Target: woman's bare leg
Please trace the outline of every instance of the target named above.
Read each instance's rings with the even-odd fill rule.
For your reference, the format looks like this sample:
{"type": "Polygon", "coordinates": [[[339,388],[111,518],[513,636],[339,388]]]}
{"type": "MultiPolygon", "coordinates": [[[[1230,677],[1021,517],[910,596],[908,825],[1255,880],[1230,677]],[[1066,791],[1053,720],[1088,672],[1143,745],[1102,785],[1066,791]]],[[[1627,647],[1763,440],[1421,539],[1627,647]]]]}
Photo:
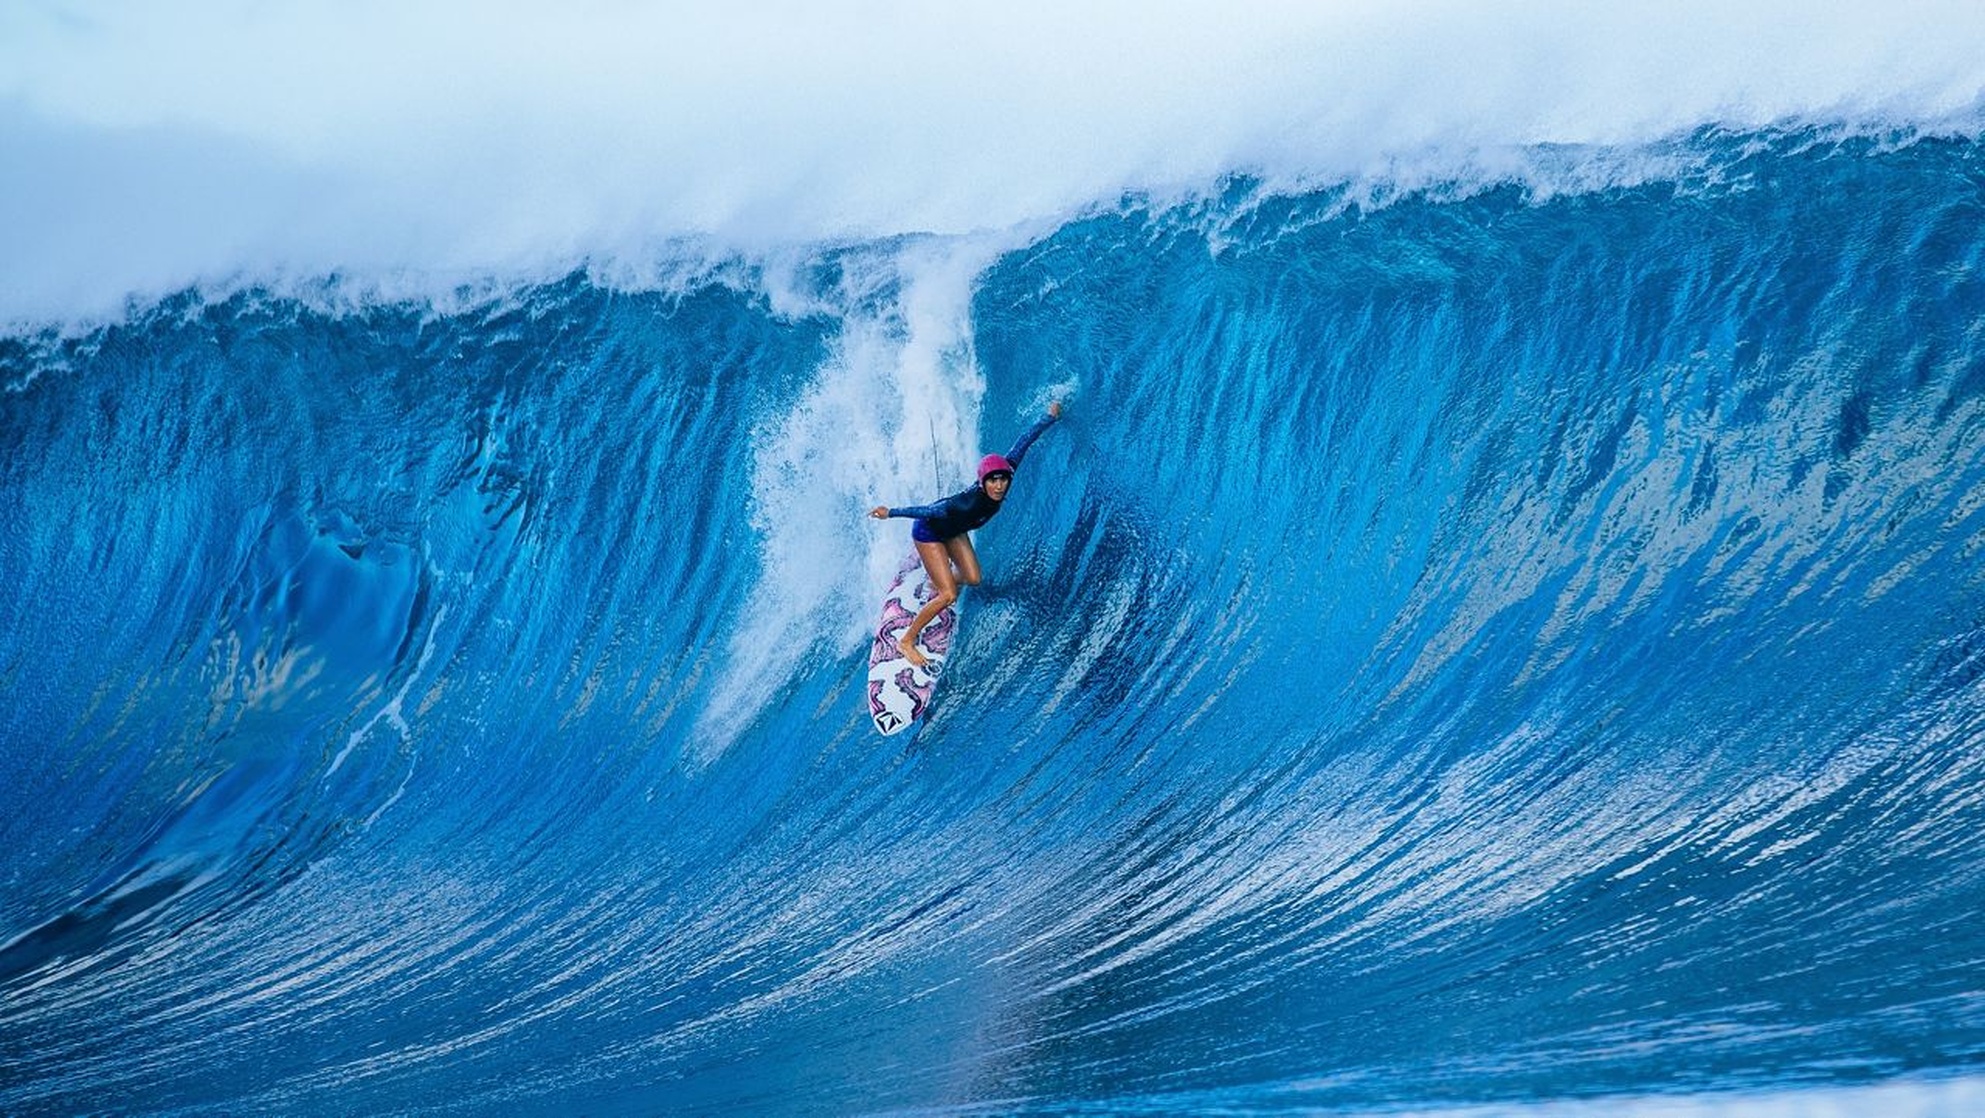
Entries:
{"type": "MultiPolygon", "coordinates": [[[[952,570],[953,554],[946,543],[916,541],[916,548],[936,593],[930,602],[923,606],[898,642],[900,650],[917,667],[928,667],[928,659],[916,644],[917,638],[926,625],[941,611],[955,602],[958,596],[958,581],[952,570]]],[[[978,581],[975,555],[971,567],[972,583],[978,581]]]]}
{"type": "Polygon", "coordinates": [[[944,542],[951,564],[956,570],[958,583],[965,586],[975,586],[981,583],[981,573],[977,556],[969,535],[962,534],[944,542]]]}

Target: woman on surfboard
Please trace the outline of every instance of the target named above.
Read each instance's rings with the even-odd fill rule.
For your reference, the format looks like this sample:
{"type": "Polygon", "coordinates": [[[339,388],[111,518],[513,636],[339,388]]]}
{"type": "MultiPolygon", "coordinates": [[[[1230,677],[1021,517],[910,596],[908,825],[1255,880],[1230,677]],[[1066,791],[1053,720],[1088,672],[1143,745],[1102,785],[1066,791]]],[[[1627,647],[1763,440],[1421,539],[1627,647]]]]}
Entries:
{"type": "Polygon", "coordinates": [[[979,462],[977,485],[928,505],[897,508],[879,505],[869,514],[878,520],[894,517],[913,518],[911,536],[936,594],[930,602],[923,606],[898,642],[906,658],[920,668],[929,663],[916,641],[926,624],[958,599],[960,585],[978,585],[981,580],[979,564],[968,533],[982,526],[1001,510],[1016,471],[1029,447],[1061,415],[1060,401],[1049,404],[1047,415],[1021,436],[1005,455],[989,454],[979,462]]]}

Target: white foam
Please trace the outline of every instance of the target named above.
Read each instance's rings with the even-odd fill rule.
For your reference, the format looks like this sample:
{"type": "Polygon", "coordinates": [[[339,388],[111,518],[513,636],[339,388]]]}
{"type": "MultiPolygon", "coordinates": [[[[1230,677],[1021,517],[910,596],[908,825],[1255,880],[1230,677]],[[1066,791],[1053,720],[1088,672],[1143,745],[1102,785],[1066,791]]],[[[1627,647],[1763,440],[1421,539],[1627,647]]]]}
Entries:
{"type": "MultiPolygon", "coordinates": [[[[842,330],[831,354],[793,405],[766,420],[753,434],[753,517],[760,568],[755,585],[731,612],[738,625],[730,634],[720,675],[692,740],[693,759],[706,762],[722,751],[805,664],[843,660],[869,638],[888,581],[912,550],[906,519],[878,521],[865,515],[872,507],[923,504],[964,488],[972,479],[984,385],[971,344],[970,297],[975,276],[1010,243],[996,238],[923,239],[845,260],[840,290],[825,296],[842,330]]],[[[768,276],[776,303],[796,311],[823,298],[768,276]]]]}
{"type": "Polygon", "coordinates": [[[1985,1078],[1910,1078],[1875,1084],[1828,1086],[1799,1086],[1718,1093],[1626,1096],[1471,1105],[1422,1111],[1429,1118],[1856,1118],[1875,1114],[1888,1118],[1958,1118],[1979,1114],[1985,1103],[1985,1078]]]}
{"type": "Polygon", "coordinates": [[[749,0],[693,7],[605,0],[559,5],[312,0],[280,5],[55,0],[0,10],[0,321],[114,311],[122,298],[240,274],[408,273],[437,282],[602,256],[650,256],[677,237],[708,238],[743,253],[806,241],[1005,228],[1136,190],[1201,186],[1232,170],[1280,177],[1358,178],[1399,166],[1481,166],[1485,152],[1544,142],[1630,145],[1711,121],[1742,127],[1793,118],[1923,121],[1976,112],[1985,83],[1985,7],[1971,0],[1816,6],[1789,2],[1596,5],[1570,0],[1488,6],[1451,0],[1055,4],[1037,0],[976,5],[749,0]]]}

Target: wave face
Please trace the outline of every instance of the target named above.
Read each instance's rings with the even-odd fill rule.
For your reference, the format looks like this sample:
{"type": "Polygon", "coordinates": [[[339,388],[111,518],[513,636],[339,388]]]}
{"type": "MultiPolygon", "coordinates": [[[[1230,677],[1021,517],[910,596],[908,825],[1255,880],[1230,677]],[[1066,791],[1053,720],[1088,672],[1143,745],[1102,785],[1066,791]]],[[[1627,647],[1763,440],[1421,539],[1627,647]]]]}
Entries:
{"type": "Polygon", "coordinates": [[[1971,138],[1885,143],[1804,133],[1693,136],[1669,175],[1558,192],[1273,193],[1241,180],[1215,198],[1100,211],[1017,247],[911,237],[639,290],[583,274],[438,307],[303,292],[184,295],[82,336],[19,335],[0,344],[0,554],[14,604],[0,623],[0,1111],[37,1112],[1031,1112],[1427,1108],[1968,1081],[1985,1057],[1985,566],[1985,154],[1971,138]],[[907,530],[861,514],[946,493],[1059,395],[1070,400],[978,545],[985,567],[933,719],[908,746],[873,735],[863,710],[864,632],[907,530]]]}

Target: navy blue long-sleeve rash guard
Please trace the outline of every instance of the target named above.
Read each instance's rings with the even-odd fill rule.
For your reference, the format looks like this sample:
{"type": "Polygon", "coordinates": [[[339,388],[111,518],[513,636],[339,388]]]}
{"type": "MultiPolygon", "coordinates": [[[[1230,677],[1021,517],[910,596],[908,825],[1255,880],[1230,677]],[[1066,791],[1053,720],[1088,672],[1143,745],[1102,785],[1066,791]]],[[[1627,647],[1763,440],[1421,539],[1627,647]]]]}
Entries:
{"type": "MultiPolygon", "coordinates": [[[[915,518],[925,534],[936,541],[946,540],[981,527],[1000,511],[1003,503],[988,496],[979,483],[968,489],[930,504],[887,509],[889,516],[915,518]]],[[[1055,420],[1054,415],[1043,418],[1021,436],[1005,456],[1017,472],[1029,447],[1055,420]]]]}

